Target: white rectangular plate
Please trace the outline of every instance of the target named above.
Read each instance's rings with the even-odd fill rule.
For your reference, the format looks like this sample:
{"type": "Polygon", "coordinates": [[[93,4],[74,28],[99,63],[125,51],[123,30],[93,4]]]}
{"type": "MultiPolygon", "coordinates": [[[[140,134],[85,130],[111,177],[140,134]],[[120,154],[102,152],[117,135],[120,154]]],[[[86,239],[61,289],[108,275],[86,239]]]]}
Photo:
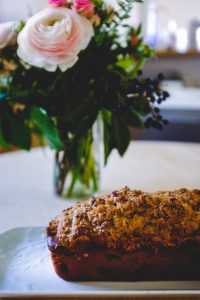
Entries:
{"type": "Polygon", "coordinates": [[[46,242],[45,232],[45,228],[38,227],[15,228],[0,235],[0,297],[33,296],[64,296],[69,298],[73,296],[82,297],[120,297],[129,297],[134,296],[134,299],[138,297],[152,297],[153,295],[161,297],[182,295],[195,296],[200,295],[200,281],[180,282],[92,282],[67,282],[59,278],[54,272],[46,242]]]}

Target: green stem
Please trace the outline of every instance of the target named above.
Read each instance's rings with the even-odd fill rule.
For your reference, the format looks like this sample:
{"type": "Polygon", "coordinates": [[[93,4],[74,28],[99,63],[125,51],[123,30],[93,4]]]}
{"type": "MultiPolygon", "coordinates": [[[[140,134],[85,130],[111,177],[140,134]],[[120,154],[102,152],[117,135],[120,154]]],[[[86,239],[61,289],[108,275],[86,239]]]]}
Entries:
{"type": "Polygon", "coordinates": [[[56,161],[57,171],[59,171],[57,178],[57,193],[65,197],[70,197],[77,196],[77,197],[89,195],[89,194],[98,190],[98,175],[96,172],[96,161],[94,155],[94,143],[92,133],[91,131],[88,131],[80,140],[74,147],[73,155],[66,155],[70,153],[65,151],[65,155],[60,156],[57,152],[56,161]],[[63,192],[64,184],[68,175],[66,187],[68,187],[64,194],[63,192]],[[68,159],[73,156],[73,161],[68,159]]]}
{"type": "Polygon", "coordinates": [[[67,158],[67,152],[64,152],[63,156],[61,160],[59,160],[59,152],[56,152],[56,158],[55,156],[56,162],[56,168],[58,168],[58,177],[56,178],[55,185],[57,194],[61,196],[63,193],[65,181],[69,170],[69,164],[67,158]]]}
{"type": "Polygon", "coordinates": [[[93,183],[93,189],[94,191],[98,191],[98,186],[97,173],[96,175],[95,165],[93,161],[92,175],[93,183]]]}
{"type": "Polygon", "coordinates": [[[90,144],[89,155],[88,163],[90,170],[89,174],[92,176],[90,176],[93,183],[93,190],[96,191],[98,190],[97,177],[95,165],[95,161],[93,153],[93,147],[92,143],[90,144]]]}
{"type": "Polygon", "coordinates": [[[72,172],[72,178],[71,183],[67,192],[67,197],[72,197],[74,191],[74,187],[77,179],[76,172],[72,172]]]}
{"type": "Polygon", "coordinates": [[[61,76],[61,73],[59,72],[56,77],[51,86],[50,87],[48,92],[50,92],[54,90],[55,90],[57,82],[58,82],[61,76]]]}

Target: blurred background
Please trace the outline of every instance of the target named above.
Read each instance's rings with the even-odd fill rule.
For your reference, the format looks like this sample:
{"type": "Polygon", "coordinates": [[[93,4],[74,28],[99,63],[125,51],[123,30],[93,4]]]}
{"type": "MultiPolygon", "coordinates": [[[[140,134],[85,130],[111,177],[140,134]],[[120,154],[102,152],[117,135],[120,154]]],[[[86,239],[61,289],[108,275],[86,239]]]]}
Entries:
{"type": "MultiPolygon", "coordinates": [[[[166,127],[163,131],[159,131],[151,129],[143,132],[133,131],[133,138],[149,140],[162,140],[177,141],[200,142],[200,0],[166,0],[144,0],[144,5],[136,4],[130,20],[134,26],[142,22],[143,26],[143,34],[147,42],[156,50],[156,57],[145,65],[144,76],[155,76],[159,73],[163,73],[165,77],[163,84],[170,93],[171,97],[168,101],[162,104],[162,113],[170,122],[170,126],[166,127]]],[[[10,20],[15,20],[24,19],[46,6],[45,0],[18,0],[17,3],[12,0],[0,0],[0,22],[4,22],[10,20]]]]}

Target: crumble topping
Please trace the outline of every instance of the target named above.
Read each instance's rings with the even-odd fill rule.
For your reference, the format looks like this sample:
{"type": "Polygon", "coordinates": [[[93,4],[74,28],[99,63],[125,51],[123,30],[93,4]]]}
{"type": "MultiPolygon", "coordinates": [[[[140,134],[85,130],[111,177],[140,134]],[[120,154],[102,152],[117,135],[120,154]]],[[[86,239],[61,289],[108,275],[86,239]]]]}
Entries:
{"type": "Polygon", "coordinates": [[[102,197],[93,197],[87,201],[79,202],[72,207],[65,210],[56,218],[50,222],[47,232],[48,236],[56,236],[60,245],[68,248],[72,248],[81,244],[90,243],[112,249],[120,249],[127,252],[146,247],[150,248],[167,247],[176,247],[189,240],[200,241],[200,190],[190,190],[184,189],[168,192],[163,192],[147,193],[140,191],[130,189],[126,187],[118,191],[115,191],[102,197]]]}

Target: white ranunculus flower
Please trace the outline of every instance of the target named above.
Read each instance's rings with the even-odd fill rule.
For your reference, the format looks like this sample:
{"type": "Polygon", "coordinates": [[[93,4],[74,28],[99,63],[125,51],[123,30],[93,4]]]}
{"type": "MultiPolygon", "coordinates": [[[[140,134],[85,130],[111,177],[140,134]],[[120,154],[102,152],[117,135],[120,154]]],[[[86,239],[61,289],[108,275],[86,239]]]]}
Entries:
{"type": "Polygon", "coordinates": [[[8,22],[4,23],[1,23],[0,26],[0,50],[8,45],[14,45],[16,42],[16,36],[17,36],[14,30],[15,22],[8,22]]]}
{"type": "Polygon", "coordinates": [[[64,7],[54,8],[49,7],[31,17],[27,22],[25,26],[19,34],[18,37],[18,44],[19,46],[17,52],[19,57],[30,65],[46,69],[48,71],[55,72],[58,66],[63,72],[74,65],[78,59],[79,52],[87,47],[94,33],[94,31],[91,22],[84,17],[72,10],[64,7]]]}

